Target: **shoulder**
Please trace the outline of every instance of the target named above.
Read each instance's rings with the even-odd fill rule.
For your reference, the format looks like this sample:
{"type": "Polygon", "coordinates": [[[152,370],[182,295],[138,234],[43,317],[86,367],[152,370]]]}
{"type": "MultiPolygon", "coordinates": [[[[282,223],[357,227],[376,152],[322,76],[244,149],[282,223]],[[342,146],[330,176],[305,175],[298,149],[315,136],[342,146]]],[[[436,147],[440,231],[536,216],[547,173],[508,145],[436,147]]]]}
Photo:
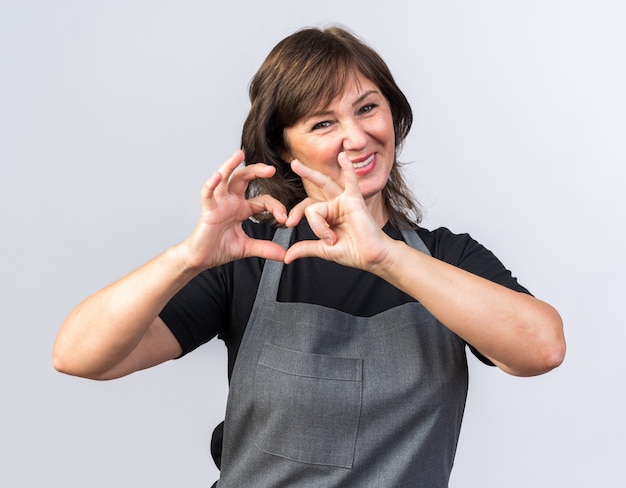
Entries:
{"type": "MultiPolygon", "coordinates": [[[[416,232],[428,249],[433,257],[457,266],[461,265],[464,257],[465,257],[474,250],[482,246],[467,233],[457,234],[445,227],[440,227],[436,229],[432,230],[413,224],[416,232]]],[[[389,236],[399,240],[403,238],[399,229],[389,223],[383,229],[389,236]]]]}
{"type": "Polygon", "coordinates": [[[433,257],[480,276],[513,289],[528,293],[528,290],[519,284],[517,280],[499,259],[486,247],[477,241],[468,233],[455,233],[445,227],[429,230],[422,227],[417,227],[416,231],[430,251],[433,257]]]}
{"type": "Polygon", "coordinates": [[[467,255],[475,251],[480,248],[485,248],[475,240],[467,233],[462,233],[458,234],[445,227],[441,227],[431,230],[421,227],[417,227],[416,231],[428,248],[433,256],[454,265],[459,266],[467,255]]]}

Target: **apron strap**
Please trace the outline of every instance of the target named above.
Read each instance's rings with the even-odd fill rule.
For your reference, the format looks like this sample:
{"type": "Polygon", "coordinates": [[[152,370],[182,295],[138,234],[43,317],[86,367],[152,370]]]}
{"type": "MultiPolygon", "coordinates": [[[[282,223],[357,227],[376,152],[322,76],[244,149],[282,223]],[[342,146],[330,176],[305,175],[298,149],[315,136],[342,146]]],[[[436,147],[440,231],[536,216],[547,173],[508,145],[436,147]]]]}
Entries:
{"type": "Polygon", "coordinates": [[[401,229],[403,239],[407,245],[429,256],[432,256],[429,250],[415,229],[401,229]]]}
{"type": "MultiPolygon", "coordinates": [[[[263,268],[263,270],[256,296],[255,302],[262,300],[276,300],[278,293],[278,289],[284,264],[282,261],[275,261],[266,259],[263,268]]],[[[274,234],[273,241],[286,249],[289,247],[293,228],[279,227],[274,234]]]]}
{"type": "MultiPolygon", "coordinates": [[[[263,300],[275,300],[278,294],[278,289],[283,268],[284,263],[279,261],[266,260],[264,266],[256,298],[263,300]]],[[[432,254],[417,233],[415,229],[402,229],[402,233],[403,239],[407,245],[429,256],[432,254]]],[[[273,241],[286,249],[289,247],[293,228],[280,227],[276,230],[273,241]]]]}

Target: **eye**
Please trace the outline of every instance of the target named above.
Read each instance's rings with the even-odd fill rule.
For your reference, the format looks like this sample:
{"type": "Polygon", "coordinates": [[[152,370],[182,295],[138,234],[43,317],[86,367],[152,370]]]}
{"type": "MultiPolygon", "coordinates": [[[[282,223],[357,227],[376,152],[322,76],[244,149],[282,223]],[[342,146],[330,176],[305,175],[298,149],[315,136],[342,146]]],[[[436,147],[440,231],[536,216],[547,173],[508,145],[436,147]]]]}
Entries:
{"type": "Polygon", "coordinates": [[[313,131],[320,129],[323,129],[328,127],[332,124],[331,123],[330,121],[322,121],[314,124],[311,129],[313,131]]]}
{"type": "Polygon", "coordinates": [[[378,105],[379,104],[373,103],[368,103],[359,109],[358,113],[361,114],[367,113],[370,112],[375,109],[378,105]]]}

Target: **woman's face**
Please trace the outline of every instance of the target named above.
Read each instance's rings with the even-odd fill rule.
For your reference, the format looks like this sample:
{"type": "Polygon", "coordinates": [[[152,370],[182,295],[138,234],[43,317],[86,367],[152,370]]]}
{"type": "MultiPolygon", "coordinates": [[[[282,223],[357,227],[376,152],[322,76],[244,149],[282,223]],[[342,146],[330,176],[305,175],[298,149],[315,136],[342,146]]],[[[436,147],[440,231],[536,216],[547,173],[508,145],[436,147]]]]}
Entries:
{"type": "MultiPolygon", "coordinates": [[[[327,106],[304,117],[284,131],[286,149],[285,160],[297,159],[306,165],[339,181],[340,169],[338,158],[339,152],[345,152],[352,163],[359,181],[360,189],[370,211],[376,217],[386,218],[382,195],[382,191],[386,184],[395,158],[395,137],[390,106],[378,87],[362,75],[357,75],[345,88],[344,92],[336,98],[327,106]]],[[[304,187],[309,196],[323,200],[319,189],[305,180],[304,187]]]]}

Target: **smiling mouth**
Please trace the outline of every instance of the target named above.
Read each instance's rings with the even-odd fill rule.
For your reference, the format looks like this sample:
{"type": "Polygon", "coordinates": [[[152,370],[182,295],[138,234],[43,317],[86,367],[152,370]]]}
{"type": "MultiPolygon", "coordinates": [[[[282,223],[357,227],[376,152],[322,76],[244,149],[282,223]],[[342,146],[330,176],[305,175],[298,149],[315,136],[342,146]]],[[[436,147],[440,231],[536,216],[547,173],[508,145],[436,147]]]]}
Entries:
{"type": "Polygon", "coordinates": [[[367,166],[374,160],[375,154],[373,154],[369,156],[369,157],[362,161],[356,163],[352,163],[355,170],[357,170],[363,168],[367,166]]]}

